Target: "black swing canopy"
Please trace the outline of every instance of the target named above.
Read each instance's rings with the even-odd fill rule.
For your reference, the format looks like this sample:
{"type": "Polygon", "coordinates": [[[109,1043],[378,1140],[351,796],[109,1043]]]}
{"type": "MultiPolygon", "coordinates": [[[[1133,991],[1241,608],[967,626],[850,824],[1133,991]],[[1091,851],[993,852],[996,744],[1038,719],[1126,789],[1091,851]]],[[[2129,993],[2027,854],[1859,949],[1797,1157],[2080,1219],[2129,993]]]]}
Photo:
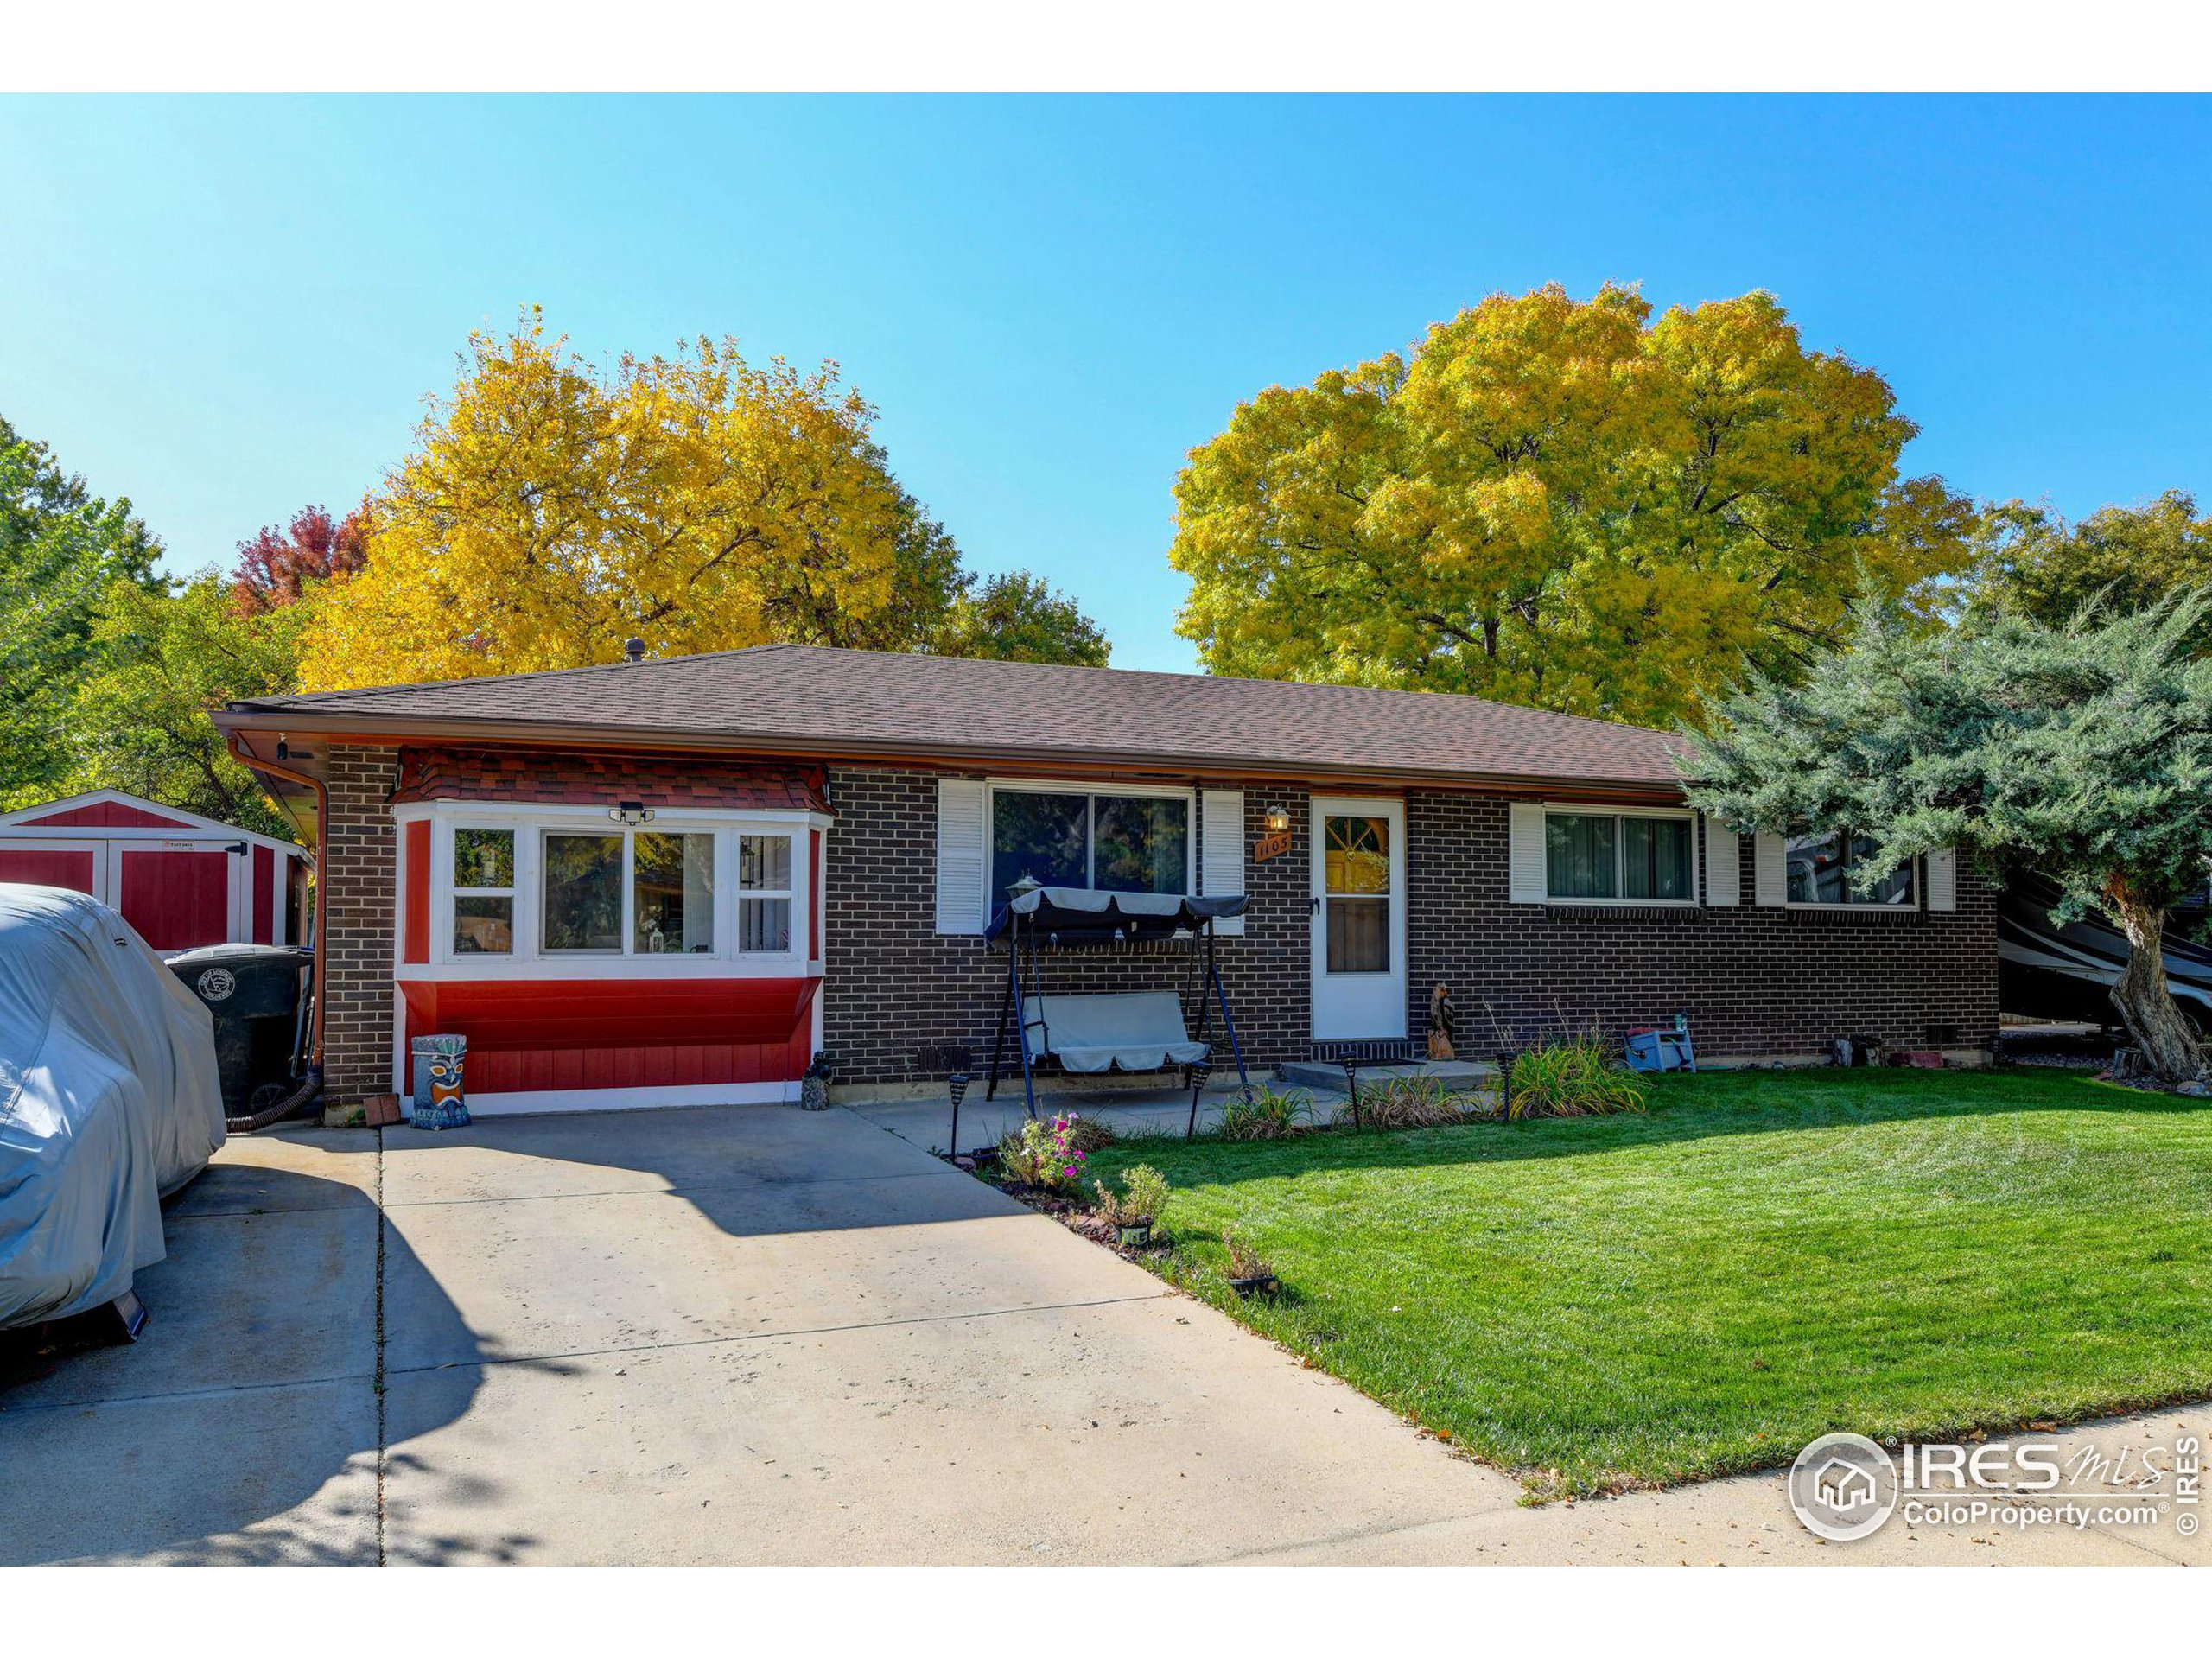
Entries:
{"type": "Polygon", "coordinates": [[[1115,892],[1041,885],[1014,898],[998,910],[986,932],[995,941],[1019,927],[1026,937],[1033,933],[1065,944],[1172,939],[1180,934],[1197,935],[1213,921],[1243,915],[1248,904],[1245,895],[1207,896],[1115,892]]]}

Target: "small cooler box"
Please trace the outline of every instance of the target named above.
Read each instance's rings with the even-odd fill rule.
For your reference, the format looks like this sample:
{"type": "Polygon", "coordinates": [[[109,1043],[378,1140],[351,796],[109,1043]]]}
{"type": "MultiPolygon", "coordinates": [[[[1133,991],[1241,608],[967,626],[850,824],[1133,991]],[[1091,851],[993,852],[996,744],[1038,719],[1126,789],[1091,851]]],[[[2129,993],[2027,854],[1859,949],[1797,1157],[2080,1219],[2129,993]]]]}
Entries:
{"type": "Polygon", "coordinates": [[[1649,1072],[1696,1070],[1694,1046],[1687,1025],[1680,1022],[1671,1028],[1634,1028],[1627,1035],[1625,1058],[1628,1067],[1633,1071],[1649,1072]]]}

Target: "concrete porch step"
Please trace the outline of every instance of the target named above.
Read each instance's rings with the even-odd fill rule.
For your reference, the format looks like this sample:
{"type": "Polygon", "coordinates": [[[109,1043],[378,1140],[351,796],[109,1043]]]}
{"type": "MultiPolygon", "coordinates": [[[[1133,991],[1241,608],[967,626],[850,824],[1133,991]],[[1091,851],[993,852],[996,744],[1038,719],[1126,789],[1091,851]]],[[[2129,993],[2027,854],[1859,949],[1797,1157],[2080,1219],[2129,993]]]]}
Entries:
{"type": "MultiPolygon", "coordinates": [[[[1437,1078],[1445,1087],[1455,1089],[1472,1088],[1495,1078],[1497,1068],[1493,1063],[1477,1061],[1456,1060],[1446,1062],[1427,1061],[1386,1064],[1361,1064],[1357,1073],[1361,1087],[1382,1084],[1394,1078],[1419,1076],[1437,1078]]],[[[1335,1061],[1285,1061],[1279,1069],[1286,1082],[1298,1087],[1344,1091],[1344,1076],[1342,1066],[1335,1061]]]]}

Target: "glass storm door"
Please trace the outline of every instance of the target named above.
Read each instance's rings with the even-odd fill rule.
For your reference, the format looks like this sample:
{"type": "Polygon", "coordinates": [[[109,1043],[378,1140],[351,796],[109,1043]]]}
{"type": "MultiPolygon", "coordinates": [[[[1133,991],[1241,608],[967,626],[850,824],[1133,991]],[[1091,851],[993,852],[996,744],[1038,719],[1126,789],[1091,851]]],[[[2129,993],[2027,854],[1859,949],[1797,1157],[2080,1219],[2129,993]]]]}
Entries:
{"type": "Polygon", "coordinates": [[[1407,991],[1404,812],[1402,801],[1316,797],[1313,803],[1313,1035],[1318,1040],[1403,1039],[1407,1033],[1407,991]]]}

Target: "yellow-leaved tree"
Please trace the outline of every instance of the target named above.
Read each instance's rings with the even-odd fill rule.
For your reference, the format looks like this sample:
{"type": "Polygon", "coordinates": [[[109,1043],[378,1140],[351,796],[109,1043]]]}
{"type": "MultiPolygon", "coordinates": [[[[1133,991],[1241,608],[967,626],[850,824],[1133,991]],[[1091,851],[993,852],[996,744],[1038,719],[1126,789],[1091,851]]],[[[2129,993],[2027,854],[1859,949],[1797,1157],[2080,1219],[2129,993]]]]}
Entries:
{"type": "Polygon", "coordinates": [[[364,568],[319,587],[302,645],[301,688],[317,690],[575,666],[617,659],[632,635],[662,656],[779,641],[1103,663],[1107,642],[1071,601],[1020,572],[992,578],[978,594],[952,540],[899,486],[870,434],[874,411],[830,364],[804,373],[778,359],[754,368],[729,341],[697,340],[672,357],[626,357],[601,371],[548,337],[534,309],[512,334],[473,335],[456,388],[432,404],[415,449],[365,504],[364,568]]]}
{"type": "Polygon", "coordinates": [[[1971,562],[1972,505],[1934,479],[1904,479],[1898,457],[1915,431],[1879,375],[1837,356],[1807,352],[1779,303],[1762,292],[1659,317],[1633,289],[1609,285],[1586,302],[1553,285],[1519,296],[1497,296],[1433,328],[1407,359],[1393,353],[1295,389],[1271,388],[1235,410],[1226,431],[1194,450],[1177,484],[1178,527],[1170,561],[1194,583],[1179,626],[1214,673],[1466,692],[1553,709],[1661,726],[1699,719],[1707,699],[1754,669],[1786,677],[1840,637],[1863,572],[1882,589],[1930,611],[1942,599],[1936,582],[1971,562]]]}

